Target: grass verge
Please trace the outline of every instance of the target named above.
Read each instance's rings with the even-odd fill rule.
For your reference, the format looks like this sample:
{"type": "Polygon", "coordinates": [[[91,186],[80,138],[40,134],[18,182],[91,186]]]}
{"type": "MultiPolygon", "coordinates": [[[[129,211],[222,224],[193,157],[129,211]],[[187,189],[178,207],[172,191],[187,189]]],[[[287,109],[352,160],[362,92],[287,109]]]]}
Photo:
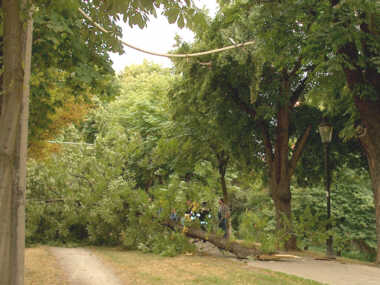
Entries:
{"type": "Polygon", "coordinates": [[[65,278],[64,273],[60,268],[56,260],[50,253],[47,247],[36,247],[25,249],[25,277],[24,284],[27,285],[54,285],[52,284],[68,285],[67,281],[65,278]]]}
{"type": "Polygon", "coordinates": [[[320,283],[285,274],[259,269],[255,269],[235,260],[220,257],[200,256],[194,255],[188,256],[184,255],[176,257],[165,257],[133,251],[124,251],[114,248],[90,248],[105,264],[112,268],[116,275],[122,280],[124,284],[143,285],[152,285],[159,284],[172,285],[185,284],[183,285],[197,284],[204,285],[209,284],[228,285],[233,284],[246,285],[250,284],[267,285],[279,284],[283,285],[294,284],[299,284],[316,285],[320,283]]]}

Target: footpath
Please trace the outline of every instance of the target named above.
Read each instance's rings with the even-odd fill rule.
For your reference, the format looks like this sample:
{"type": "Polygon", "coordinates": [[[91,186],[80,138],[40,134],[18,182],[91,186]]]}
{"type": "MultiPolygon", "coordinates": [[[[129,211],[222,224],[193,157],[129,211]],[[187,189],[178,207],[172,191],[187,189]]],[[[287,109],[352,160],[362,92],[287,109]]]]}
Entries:
{"type": "Polygon", "coordinates": [[[96,256],[89,251],[85,249],[79,248],[65,248],[51,247],[50,249],[51,253],[55,256],[65,272],[70,284],[75,285],[122,285],[122,284],[115,275],[104,266],[96,257],[96,256]]]}
{"type": "Polygon", "coordinates": [[[380,285],[380,268],[372,266],[344,263],[339,261],[327,260],[318,260],[308,257],[302,257],[297,259],[290,259],[279,261],[249,261],[248,265],[255,267],[267,269],[297,276],[317,281],[325,284],[334,285],[380,285]]]}
{"type": "MultiPolygon", "coordinates": [[[[325,260],[317,259],[307,256],[295,256],[291,258],[282,259],[279,261],[242,261],[250,266],[285,273],[331,285],[380,285],[380,268],[378,267],[358,264],[347,263],[337,260],[325,260]]],[[[216,256],[223,256],[231,258],[234,258],[230,253],[223,253],[210,243],[196,243],[198,250],[206,254],[216,256]]]]}

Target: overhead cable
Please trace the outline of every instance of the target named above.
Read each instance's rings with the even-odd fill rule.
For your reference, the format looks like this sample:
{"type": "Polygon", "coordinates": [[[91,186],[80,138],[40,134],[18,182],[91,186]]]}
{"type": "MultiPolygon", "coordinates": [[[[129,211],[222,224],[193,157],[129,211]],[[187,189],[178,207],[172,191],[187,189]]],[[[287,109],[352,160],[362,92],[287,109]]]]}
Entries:
{"type": "MultiPolygon", "coordinates": [[[[166,57],[171,58],[169,57],[185,58],[192,57],[196,57],[204,55],[216,53],[228,50],[242,47],[254,44],[256,42],[252,41],[249,41],[242,43],[232,45],[221,48],[200,52],[185,54],[173,54],[159,53],[146,50],[139,48],[128,43],[119,38],[117,39],[124,45],[128,47],[144,53],[156,56],[166,57]]],[[[105,33],[111,33],[100,25],[96,22],[80,8],[78,8],[79,12],[96,27],[100,30],[105,33]]]]}

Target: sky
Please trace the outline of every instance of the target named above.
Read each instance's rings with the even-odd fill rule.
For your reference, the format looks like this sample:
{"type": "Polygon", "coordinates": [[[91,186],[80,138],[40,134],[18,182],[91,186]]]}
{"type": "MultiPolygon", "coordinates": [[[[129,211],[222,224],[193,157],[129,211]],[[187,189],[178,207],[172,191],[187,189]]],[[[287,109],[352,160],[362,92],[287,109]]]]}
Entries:
{"type": "MultiPolygon", "coordinates": [[[[157,18],[151,17],[146,28],[142,29],[137,27],[131,28],[127,25],[123,23],[122,25],[123,33],[123,41],[140,48],[151,51],[161,53],[166,53],[171,50],[172,50],[175,43],[175,35],[177,34],[185,41],[193,41],[193,33],[189,30],[185,28],[181,29],[177,27],[177,25],[168,23],[166,18],[158,13],[157,18]]],[[[123,70],[126,66],[134,64],[141,64],[144,60],[152,61],[163,66],[167,67],[171,66],[171,62],[168,58],[149,55],[124,46],[124,54],[120,55],[115,53],[110,54],[114,70],[118,73],[123,70]]],[[[211,16],[215,15],[217,8],[216,0],[196,0],[195,2],[198,7],[206,7],[209,11],[211,16]]]]}

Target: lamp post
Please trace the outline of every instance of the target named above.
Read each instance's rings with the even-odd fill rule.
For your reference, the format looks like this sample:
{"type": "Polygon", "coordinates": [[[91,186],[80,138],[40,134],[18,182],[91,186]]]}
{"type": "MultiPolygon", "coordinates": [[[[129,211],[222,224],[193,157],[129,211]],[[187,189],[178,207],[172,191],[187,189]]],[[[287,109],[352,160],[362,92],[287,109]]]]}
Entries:
{"type": "MultiPolygon", "coordinates": [[[[328,146],[332,139],[332,135],[333,127],[324,120],[319,126],[319,131],[324,148],[324,157],[325,179],[326,194],[327,204],[327,214],[328,222],[326,226],[326,230],[329,231],[332,227],[330,219],[331,217],[331,194],[330,190],[331,180],[329,165],[329,150],[328,146]]],[[[326,241],[326,254],[327,258],[334,258],[333,247],[333,238],[330,233],[326,241]]]]}

